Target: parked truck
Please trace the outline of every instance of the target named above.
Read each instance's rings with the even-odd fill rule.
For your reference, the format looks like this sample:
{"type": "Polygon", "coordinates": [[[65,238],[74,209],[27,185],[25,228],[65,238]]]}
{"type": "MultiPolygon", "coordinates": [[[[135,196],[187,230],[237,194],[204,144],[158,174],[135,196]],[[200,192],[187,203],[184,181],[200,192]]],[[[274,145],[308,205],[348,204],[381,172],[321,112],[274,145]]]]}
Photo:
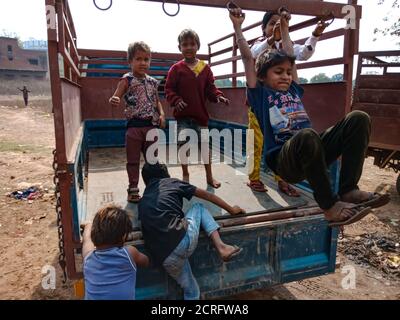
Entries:
{"type": "MultiPolygon", "coordinates": [[[[76,48],[77,37],[68,0],[46,0],[46,10],[57,15],[57,26],[48,28],[48,46],[55,129],[54,165],[57,203],[56,207],[60,249],[59,262],[67,277],[73,280],[82,278],[80,222],[91,219],[98,208],[109,202],[120,204],[130,212],[135,229],[131,237],[132,242],[140,251],[145,251],[135,204],[126,203],[127,176],[125,170],[125,123],[122,106],[114,109],[107,103],[119,82],[115,75],[130,71],[123,51],[76,48]],[[120,65],[110,68],[104,66],[120,65]]],[[[255,194],[246,186],[247,176],[236,163],[216,163],[214,171],[223,185],[214,192],[230,203],[246,208],[247,214],[243,216],[230,216],[214,206],[206,205],[221,227],[221,235],[224,241],[236,244],[243,248],[242,254],[230,262],[221,262],[205,235],[201,235],[198,247],[191,258],[194,274],[199,284],[203,298],[220,297],[334,272],[336,256],[338,228],[330,228],[306,184],[298,185],[302,197],[292,198],[279,192],[271,175],[264,171],[262,179],[269,189],[265,194],[255,194]]],[[[352,88],[353,58],[358,49],[358,29],[341,28],[327,30],[321,38],[321,42],[328,40],[343,44],[343,48],[332,58],[298,64],[299,69],[338,65],[343,67],[343,82],[306,84],[303,102],[316,130],[321,131],[334,124],[350,111],[352,88]]],[[[213,68],[223,65],[231,67],[231,73],[216,75],[215,79],[231,79],[233,87],[221,89],[231,102],[230,106],[223,107],[208,103],[210,118],[209,127],[220,131],[236,133],[234,145],[242,145],[239,149],[232,147],[224,153],[245,158],[246,131],[248,122],[244,88],[237,86],[237,80],[245,74],[238,71],[239,56],[233,33],[210,43],[208,54],[198,56],[213,68]],[[228,52],[232,57],[221,58],[228,52]]],[[[141,299],[180,298],[182,292],[163,270],[151,267],[138,270],[136,296],[141,299]]],[[[305,20],[289,28],[294,31],[314,25],[319,18],[328,14],[337,19],[347,19],[343,3],[303,0],[286,0],[285,4],[293,14],[306,16],[305,20]]],[[[153,52],[149,75],[165,77],[170,66],[183,57],[178,53],[165,53],[153,52]]],[[[236,1],[244,10],[278,10],[280,1],[247,1],[236,1]]],[[[186,5],[201,5],[225,8],[226,0],[189,0],[180,2],[186,5]]],[[[205,187],[202,167],[192,166],[191,171],[191,182],[200,187],[205,187]]],[[[338,166],[332,166],[331,171],[333,189],[338,187],[338,166]]],[[[353,0],[349,0],[355,9],[355,22],[358,27],[362,8],[353,0]]],[[[179,177],[179,166],[168,165],[172,176],[179,177]]],[[[168,119],[172,119],[172,109],[161,99],[168,119]]],[[[261,26],[259,22],[244,28],[245,32],[261,26]]],[[[304,43],[305,39],[298,39],[295,43],[304,43]]],[[[227,13],[225,23],[230,23],[227,13]]],[[[216,143],[221,147],[222,140],[216,143]]]]}
{"type": "MultiPolygon", "coordinates": [[[[395,51],[382,51],[360,52],[358,62],[356,82],[352,107],[353,110],[362,110],[370,115],[372,122],[372,129],[370,142],[368,150],[368,155],[374,157],[374,164],[382,168],[392,168],[396,173],[400,171],[400,50],[395,51]]],[[[396,186],[397,191],[400,195],[400,174],[398,175],[396,186]]]]}

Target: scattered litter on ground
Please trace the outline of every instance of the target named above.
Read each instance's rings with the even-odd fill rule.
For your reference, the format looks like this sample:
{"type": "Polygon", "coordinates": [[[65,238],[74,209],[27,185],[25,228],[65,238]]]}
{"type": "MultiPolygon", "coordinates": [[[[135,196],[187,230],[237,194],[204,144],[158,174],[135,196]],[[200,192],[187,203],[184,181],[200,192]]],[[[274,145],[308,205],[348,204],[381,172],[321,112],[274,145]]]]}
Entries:
{"type": "Polygon", "coordinates": [[[31,186],[31,187],[24,189],[17,190],[8,194],[8,196],[18,200],[26,200],[30,203],[32,203],[31,201],[42,197],[43,193],[39,188],[35,186],[31,186]]]}
{"type": "Polygon", "coordinates": [[[347,235],[342,239],[340,239],[338,249],[352,261],[365,267],[371,266],[381,271],[386,275],[400,279],[400,250],[399,239],[396,239],[376,234],[364,234],[354,237],[347,235]]]}
{"type": "Polygon", "coordinates": [[[395,255],[391,256],[387,258],[388,262],[388,265],[393,268],[399,268],[400,264],[400,256],[398,255],[395,255]]]}

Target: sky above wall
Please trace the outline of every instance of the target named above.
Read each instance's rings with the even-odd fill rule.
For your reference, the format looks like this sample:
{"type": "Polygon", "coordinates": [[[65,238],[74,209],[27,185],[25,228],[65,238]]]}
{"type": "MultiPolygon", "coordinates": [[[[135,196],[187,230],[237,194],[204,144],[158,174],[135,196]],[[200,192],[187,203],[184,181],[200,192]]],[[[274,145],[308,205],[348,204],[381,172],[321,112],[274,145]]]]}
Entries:
{"type": "MultiPolygon", "coordinates": [[[[130,42],[141,40],[149,44],[153,51],[164,52],[177,52],[177,37],[180,31],[186,28],[192,28],[199,33],[202,45],[199,53],[208,53],[208,43],[232,32],[232,25],[229,19],[226,9],[221,9],[192,6],[181,6],[179,14],[175,17],[169,17],[163,12],[161,3],[132,0],[114,0],[111,9],[107,11],[99,11],[93,4],[93,0],[69,0],[70,5],[78,37],[78,47],[82,48],[99,49],[125,50],[130,42]]],[[[30,38],[47,39],[47,32],[44,0],[14,0],[0,2],[0,31],[15,32],[23,41],[30,38]]],[[[375,27],[385,27],[398,16],[400,12],[393,12],[390,5],[392,1],[387,0],[385,5],[377,5],[378,0],[358,0],[359,4],[363,6],[363,14],[360,31],[360,51],[391,50],[398,49],[394,37],[381,37],[375,43],[373,31],[375,27]],[[384,17],[388,17],[389,22],[384,21],[384,17]]],[[[325,41],[318,44],[316,52],[311,61],[338,57],[343,53],[343,47],[339,41],[325,41]]],[[[261,20],[264,13],[247,11],[245,26],[261,20]]],[[[312,27],[291,35],[293,39],[307,37],[312,31],[312,27]]],[[[342,71],[336,67],[327,67],[318,72],[326,72],[329,76],[342,71]]],[[[345,20],[337,20],[327,30],[332,30],[345,26],[345,20]]],[[[302,71],[300,75],[309,78],[317,72],[315,70],[302,71]]],[[[261,35],[259,28],[245,35],[249,38],[261,35]]],[[[168,3],[165,8],[172,13],[176,11],[177,5],[168,3]]],[[[105,6],[109,5],[109,0],[96,0],[99,6],[105,6]]],[[[293,17],[291,24],[304,20],[304,17],[293,17]]],[[[217,74],[224,73],[226,68],[221,67],[213,72],[217,74]]],[[[228,46],[231,42],[224,42],[220,48],[228,46]]],[[[336,0],[332,2],[348,3],[344,0],[336,0]]]]}

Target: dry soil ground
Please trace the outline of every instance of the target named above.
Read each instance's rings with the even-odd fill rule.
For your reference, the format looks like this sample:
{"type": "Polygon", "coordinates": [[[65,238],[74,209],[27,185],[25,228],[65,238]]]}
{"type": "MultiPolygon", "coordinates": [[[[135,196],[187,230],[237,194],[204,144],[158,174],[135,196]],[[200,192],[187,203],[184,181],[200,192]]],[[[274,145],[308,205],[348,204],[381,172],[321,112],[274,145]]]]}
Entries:
{"type": "MultiPolygon", "coordinates": [[[[50,99],[44,96],[31,98],[31,104],[29,108],[22,107],[21,97],[16,96],[0,96],[0,279],[0,299],[75,299],[72,282],[62,283],[62,274],[57,262],[58,258],[58,241],[53,191],[52,150],[54,146],[54,130],[50,99]],[[40,185],[44,191],[43,197],[30,202],[12,199],[5,194],[32,185],[40,185]],[[42,268],[47,265],[53,265],[57,271],[56,289],[44,290],[42,286],[42,268]]],[[[400,267],[395,268],[396,259],[399,255],[399,248],[396,244],[400,237],[400,199],[395,190],[396,174],[388,170],[381,170],[372,165],[372,159],[367,159],[360,187],[372,191],[388,191],[392,197],[391,203],[363,220],[345,229],[344,237],[339,244],[339,255],[340,265],[334,274],[291,283],[266,290],[259,290],[231,297],[233,299],[400,299],[400,267]],[[342,285],[344,277],[348,274],[348,265],[355,267],[355,288],[344,289],[342,285]],[[367,239],[365,235],[374,236],[367,239]]]]}

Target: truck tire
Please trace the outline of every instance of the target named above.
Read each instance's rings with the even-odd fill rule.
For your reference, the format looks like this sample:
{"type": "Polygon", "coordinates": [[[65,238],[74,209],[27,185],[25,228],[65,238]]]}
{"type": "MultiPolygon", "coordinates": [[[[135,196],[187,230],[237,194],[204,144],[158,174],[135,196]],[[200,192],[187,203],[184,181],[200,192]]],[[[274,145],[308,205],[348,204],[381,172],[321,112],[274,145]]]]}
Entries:
{"type": "Polygon", "coordinates": [[[397,179],[396,188],[399,195],[400,195],[400,173],[397,179]]]}

